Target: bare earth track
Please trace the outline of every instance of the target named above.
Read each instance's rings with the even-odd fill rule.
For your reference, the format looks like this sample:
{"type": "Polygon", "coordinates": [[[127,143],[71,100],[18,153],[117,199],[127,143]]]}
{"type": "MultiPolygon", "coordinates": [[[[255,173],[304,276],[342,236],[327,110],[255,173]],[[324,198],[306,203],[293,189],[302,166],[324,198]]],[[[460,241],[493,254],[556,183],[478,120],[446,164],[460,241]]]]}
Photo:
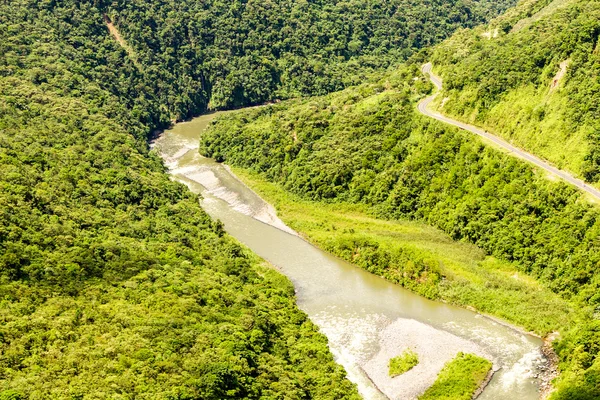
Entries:
{"type": "MultiPolygon", "coordinates": [[[[432,95],[422,100],[418,105],[418,110],[424,115],[473,133],[490,141],[499,147],[503,148],[513,155],[525,160],[532,164],[561,179],[573,185],[592,196],[594,200],[600,201],[600,190],[590,186],[583,181],[564,171],[557,168],[545,161],[512,145],[504,140],[477,127],[449,118],[439,113],[432,111],[428,108],[430,104],[437,94],[437,92],[432,95]]],[[[436,87],[438,91],[442,89],[442,79],[432,73],[432,64],[428,63],[422,66],[422,72],[427,75],[428,74],[431,81],[436,87]]]]}
{"type": "Polygon", "coordinates": [[[140,63],[137,61],[137,57],[134,51],[122,37],[119,31],[108,16],[104,15],[103,17],[108,30],[120,46],[126,51],[136,67],[141,71],[142,67],[140,63]]]}

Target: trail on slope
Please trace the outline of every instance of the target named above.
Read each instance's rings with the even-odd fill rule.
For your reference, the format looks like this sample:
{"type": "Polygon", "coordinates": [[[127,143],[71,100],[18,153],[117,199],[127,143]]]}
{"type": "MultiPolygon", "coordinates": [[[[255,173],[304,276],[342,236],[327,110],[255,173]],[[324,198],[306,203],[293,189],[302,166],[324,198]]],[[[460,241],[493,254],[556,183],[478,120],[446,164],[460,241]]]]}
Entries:
{"type": "Polygon", "coordinates": [[[551,85],[551,91],[557,88],[567,72],[567,69],[572,59],[568,59],[560,63],[559,70],[556,75],[553,79],[551,85]]]}
{"type": "MultiPolygon", "coordinates": [[[[522,150],[512,145],[499,137],[474,126],[447,117],[437,112],[429,110],[429,106],[437,94],[437,90],[434,94],[422,100],[418,105],[418,110],[424,115],[473,133],[490,141],[499,147],[504,149],[513,155],[520,158],[569,183],[592,196],[594,200],[600,201],[600,191],[589,185],[565,171],[561,170],[532,154],[522,150]]],[[[428,63],[422,66],[422,72],[427,75],[428,74],[431,81],[436,87],[439,92],[442,88],[442,79],[432,73],[432,64],[428,63]]]]}
{"type": "Polygon", "coordinates": [[[141,64],[137,61],[137,57],[134,51],[123,38],[118,30],[111,20],[106,14],[103,17],[106,25],[110,33],[115,39],[122,48],[125,49],[131,59],[134,63],[138,70],[142,70],[141,64]]]}

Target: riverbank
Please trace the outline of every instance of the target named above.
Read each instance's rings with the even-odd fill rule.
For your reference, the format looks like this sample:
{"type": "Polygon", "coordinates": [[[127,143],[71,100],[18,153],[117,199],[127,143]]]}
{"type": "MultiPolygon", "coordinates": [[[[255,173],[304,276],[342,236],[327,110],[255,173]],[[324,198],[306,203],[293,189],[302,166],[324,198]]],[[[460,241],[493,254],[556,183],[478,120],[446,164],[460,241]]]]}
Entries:
{"type": "MultiPolygon", "coordinates": [[[[411,319],[399,319],[387,325],[379,333],[379,351],[367,361],[361,362],[358,368],[381,395],[390,400],[411,400],[416,399],[423,395],[431,385],[439,379],[439,374],[447,364],[453,361],[456,354],[472,354],[490,361],[492,366],[472,395],[472,399],[478,398],[484,391],[499,368],[497,360],[481,346],[471,341],[437,330],[430,326],[411,319]],[[402,348],[414,351],[424,360],[411,370],[397,377],[389,377],[388,364],[390,359],[400,353],[402,348]]],[[[255,219],[298,237],[310,243],[309,239],[288,227],[277,215],[277,211],[270,203],[266,202],[265,212],[254,215],[255,219]]],[[[478,314],[523,335],[538,335],[507,323],[493,316],[478,314]]],[[[253,190],[244,180],[240,179],[228,165],[223,165],[224,169],[231,173],[233,178],[249,190],[253,190]]],[[[540,370],[540,377],[547,371],[552,370],[551,366],[542,366],[540,370]]],[[[545,355],[553,352],[544,341],[545,355]]],[[[468,385],[467,378],[462,384],[468,385]]],[[[550,382],[542,379],[543,384],[550,382]]],[[[276,265],[271,266],[281,271],[276,265]]]]}
{"type": "MultiPolygon", "coordinates": [[[[281,271],[293,282],[299,306],[328,338],[329,347],[337,362],[342,365],[363,396],[370,399],[385,398],[378,388],[386,387],[383,377],[387,378],[387,364],[378,373],[368,372],[364,367],[379,354],[384,360],[397,356],[396,350],[406,345],[401,335],[391,335],[387,353],[379,353],[386,346],[381,334],[399,321],[417,321],[419,326],[435,334],[438,339],[432,343],[430,334],[424,334],[412,325],[406,325],[407,333],[424,348],[439,346],[451,348],[450,344],[457,341],[464,344],[454,349],[459,352],[468,352],[474,345],[483,348],[497,363],[502,372],[500,378],[492,382],[483,395],[491,399],[510,399],[515,395],[522,399],[537,400],[537,382],[526,374],[514,374],[512,370],[526,366],[530,371],[540,355],[537,349],[542,344],[539,340],[516,332],[467,310],[437,301],[428,300],[320,250],[303,238],[280,229],[271,222],[276,217],[272,207],[229,171],[224,165],[202,157],[197,153],[198,135],[211,117],[202,118],[176,126],[172,131],[165,133],[157,150],[167,150],[161,152],[173,178],[185,184],[195,193],[200,194],[202,207],[231,235],[243,243],[253,252],[281,271]],[[264,221],[265,210],[271,219],[264,221]],[[504,376],[510,385],[503,381],[504,376]]],[[[435,363],[439,357],[437,352],[423,351],[421,357],[425,365],[435,363]]],[[[431,370],[424,386],[432,385],[437,371],[431,370]]],[[[393,398],[403,398],[401,393],[390,393],[393,398]]]]}
{"type": "Polygon", "coordinates": [[[498,361],[480,345],[454,335],[448,335],[425,324],[411,319],[398,319],[384,328],[379,334],[380,338],[380,348],[377,354],[362,366],[372,379],[379,383],[379,388],[392,400],[409,400],[416,399],[428,389],[436,380],[443,367],[461,352],[473,354],[491,361],[497,365],[498,361]],[[407,350],[411,350],[419,356],[419,363],[410,370],[396,377],[390,377],[388,365],[390,358],[401,354],[407,350]]]}
{"type": "Polygon", "coordinates": [[[540,398],[543,400],[549,399],[555,389],[552,384],[552,381],[559,376],[560,372],[558,368],[559,361],[558,357],[553,348],[553,342],[559,338],[559,332],[552,332],[543,339],[543,344],[541,349],[542,353],[547,361],[541,370],[540,375],[541,384],[540,385],[540,398]]]}
{"type": "MultiPolygon", "coordinates": [[[[451,355],[460,351],[474,354],[487,359],[494,359],[484,349],[477,345],[457,337],[442,341],[444,346],[426,346],[422,338],[427,338],[427,343],[437,343],[436,336],[440,333],[430,327],[413,320],[397,320],[386,327],[380,334],[380,351],[360,368],[377,389],[388,398],[397,400],[417,398],[428,386],[438,373],[445,362],[451,359],[451,355]],[[403,375],[401,379],[389,378],[387,371],[387,363],[398,351],[397,342],[412,349],[419,348],[418,353],[424,355],[426,359],[431,359],[434,354],[437,358],[435,362],[415,369],[417,376],[412,373],[403,375]],[[393,395],[401,390],[402,396],[393,395]]],[[[558,359],[552,347],[552,341],[558,337],[557,332],[544,337],[541,351],[544,358],[537,365],[535,371],[525,371],[541,379],[541,399],[547,399],[553,390],[551,382],[558,374],[558,359]]],[[[269,218],[255,218],[260,221],[280,229],[282,224],[287,228],[281,230],[296,235],[310,243],[310,238],[287,227],[276,214],[277,210],[269,203],[269,218]],[[277,220],[276,225],[270,222],[277,220]]],[[[465,307],[477,313],[482,317],[492,321],[522,335],[532,335],[543,339],[539,334],[514,325],[494,316],[480,313],[472,306],[465,307]]],[[[248,172],[238,169],[234,172],[230,166],[222,165],[242,185],[252,191],[256,183],[248,172]],[[238,175],[245,176],[241,180],[238,175]]],[[[472,398],[476,399],[482,394],[498,369],[495,362],[488,374],[474,393],[472,398]]]]}
{"type": "Polygon", "coordinates": [[[495,373],[494,369],[492,368],[491,368],[486,376],[472,396],[472,399],[477,399],[484,391],[487,386],[491,381],[495,373]]]}
{"type": "MultiPolygon", "coordinates": [[[[247,171],[234,168],[237,178],[247,187],[257,191],[259,195],[274,205],[279,212],[279,216],[296,229],[305,240],[317,244],[313,239],[319,235],[310,235],[310,229],[305,226],[317,226],[324,230],[327,236],[333,236],[337,231],[348,232],[361,227],[365,224],[374,225],[374,229],[381,231],[383,226],[402,224],[373,219],[356,205],[335,205],[318,203],[318,208],[314,203],[305,201],[290,195],[274,185],[247,171]],[[354,221],[354,228],[345,228],[340,213],[354,221]],[[326,219],[314,218],[322,213],[328,217],[326,219]]],[[[422,370],[418,378],[407,376],[391,379],[387,374],[387,361],[398,353],[399,349],[407,343],[413,343],[413,347],[420,347],[420,353],[431,359],[432,349],[430,344],[437,342],[431,338],[436,336],[429,331],[429,327],[414,321],[421,329],[416,329],[411,325],[408,336],[402,337],[403,329],[398,329],[399,324],[407,326],[405,320],[398,320],[381,330],[380,350],[377,354],[363,364],[362,368],[385,395],[393,399],[414,399],[427,388],[440,370],[442,362],[438,362],[435,366],[429,365],[424,374],[422,370]],[[393,396],[401,387],[403,395],[393,396]],[[415,336],[425,340],[414,341],[415,336]]],[[[511,380],[524,375],[532,379],[540,379],[544,387],[550,385],[546,372],[552,370],[556,371],[555,355],[553,359],[547,356],[553,353],[551,346],[545,346],[545,351],[527,355],[518,364],[505,371],[502,377],[503,385],[511,386],[511,380]]],[[[493,360],[485,350],[471,342],[463,341],[459,338],[451,339],[445,337],[443,349],[438,348],[432,352],[438,356],[450,351],[444,359],[449,359],[453,350],[472,353],[493,360]],[[461,342],[462,347],[456,345],[461,342]]],[[[528,332],[524,329],[494,316],[480,313],[480,317],[502,326],[520,335],[533,334],[541,338],[542,331],[538,334],[528,332]]],[[[495,360],[493,369],[472,397],[479,397],[494,377],[494,372],[499,370],[499,363],[495,360]]],[[[412,222],[403,227],[406,235],[414,235],[418,232],[412,222]]],[[[424,241],[423,245],[437,248],[429,231],[429,241],[424,241]]],[[[515,271],[505,271],[503,275],[515,279],[515,271]]],[[[449,256],[448,248],[443,248],[438,254],[443,253],[449,256]]],[[[397,231],[393,238],[397,242],[401,236],[397,231]]],[[[543,307],[552,307],[547,299],[543,307]]],[[[419,242],[426,235],[421,230],[419,242]]],[[[464,307],[477,311],[474,307],[468,305],[464,307]]],[[[539,330],[548,323],[537,325],[539,330]]],[[[535,311],[531,310],[531,317],[535,318],[535,311]]],[[[422,230],[427,231],[427,227],[419,226],[422,230]]],[[[440,240],[448,246],[448,240],[440,240]]],[[[455,242],[453,246],[465,246],[455,242]]],[[[480,398],[494,399],[484,395],[480,398]]],[[[466,246],[472,251],[474,246],[466,246]]],[[[536,286],[535,291],[539,292],[540,288],[536,286]]]]}
{"type": "Polygon", "coordinates": [[[521,273],[509,263],[486,256],[483,251],[470,244],[453,241],[441,231],[423,224],[411,221],[385,221],[369,216],[367,208],[360,205],[341,203],[332,204],[307,201],[284,191],[276,185],[247,170],[232,168],[237,177],[274,207],[284,222],[312,243],[350,262],[423,295],[475,310],[501,323],[507,324],[517,331],[532,332],[541,337],[571,324],[577,312],[567,302],[526,275],[521,273]],[[383,265],[375,265],[365,261],[357,248],[347,249],[342,243],[359,244],[361,240],[364,248],[369,241],[382,255],[400,249],[411,258],[412,263],[423,263],[429,265],[441,275],[436,284],[431,284],[432,279],[421,279],[407,283],[383,265]]]}
{"type": "MultiPolygon", "coordinates": [[[[244,183],[276,208],[279,217],[308,241],[337,255],[347,259],[330,243],[340,236],[367,234],[376,240],[380,247],[387,247],[392,241],[418,253],[426,249],[430,257],[437,258],[445,268],[441,272],[445,277],[438,286],[437,299],[480,312],[482,316],[517,332],[545,338],[542,350],[543,358],[534,371],[525,371],[540,379],[542,397],[547,398],[553,389],[551,382],[558,374],[558,359],[547,336],[548,332],[554,331],[566,326],[571,326],[576,315],[568,303],[527,276],[520,273],[509,264],[483,256],[474,246],[453,242],[440,232],[417,223],[382,221],[369,216],[367,210],[359,205],[318,203],[306,201],[288,193],[254,173],[234,167],[235,174],[244,183]],[[407,236],[414,237],[413,241],[408,240],[407,236]]],[[[383,270],[369,269],[389,280],[395,280],[383,270]]],[[[432,293],[426,283],[424,288],[416,288],[418,293],[432,293]]],[[[353,252],[349,261],[356,261],[357,252],[353,252]]]]}

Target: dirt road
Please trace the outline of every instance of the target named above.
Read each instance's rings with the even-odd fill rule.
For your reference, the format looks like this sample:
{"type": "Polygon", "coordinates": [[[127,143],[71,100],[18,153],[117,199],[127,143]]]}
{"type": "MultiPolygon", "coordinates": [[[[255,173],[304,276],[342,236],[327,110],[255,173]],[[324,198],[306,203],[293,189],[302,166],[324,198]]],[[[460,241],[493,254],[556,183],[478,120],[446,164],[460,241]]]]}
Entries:
{"type": "MultiPolygon", "coordinates": [[[[600,190],[589,185],[569,173],[559,169],[532,154],[522,150],[514,146],[502,139],[479,128],[447,117],[428,108],[430,104],[437,94],[437,92],[432,95],[422,100],[418,105],[418,110],[423,114],[427,116],[470,132],[484,138],[514,155],[527,161],[532,164],[569,183],[589,194],[596,200],[600,201],[600,190]]],[[[422,72],[429,75],[430,80],[436,87],[438,91],[442,89],[442,79],[431,72],[432,68],[432,64],[428,63],[422,66],[422,72]]]]}

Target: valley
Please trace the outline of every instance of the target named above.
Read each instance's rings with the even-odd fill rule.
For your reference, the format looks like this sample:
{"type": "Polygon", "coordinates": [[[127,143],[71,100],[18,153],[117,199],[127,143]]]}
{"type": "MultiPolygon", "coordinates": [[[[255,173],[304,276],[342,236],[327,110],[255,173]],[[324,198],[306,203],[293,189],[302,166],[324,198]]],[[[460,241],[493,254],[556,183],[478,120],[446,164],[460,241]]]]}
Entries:
{"type": "Polygon", "coordinates": [[[216,0],[198,1],[14,0],[0,5],[0,400],[203,399],[491,399],[593,400],[600,398],[600,213],[597,202],[600,165],[598,128],[600,4],[597,0],[328,0],[310,1],[216,0]]]}
{"type": "MultiPolygon", "coordinates": [[[[163,158],[174,178],[202,195],[202,205],[212,217],[223,222],[226,231],[291,279],[295,287],[299,306],[328,338],[330,347],[338,362],[342,364],[364,398],[414,399],[433,384],[444,364],[460,352],[473,353],[493,361],[495,374],[479,399],[536,399],[541,381],[539,377],[547,362],[539,349],[541,343],[539,339],[470,311],[426,299],[319,250],[303,240],[277,217],[273,208],[241,182],[223,165],[202,157],[197,152],[198,140],[210,116],[205,116],[180,124],[162,134],[154,143],[154,148],[163,158]],[[391,379],[387,374],[387,363],[399,350],[406,347],[415,349],[421,357],[419,365],[401,377],[391,379]]],[[[304,218],[290,219],[284,211],[281,217],[297,226],[308,221],[304,218]]],[[[312,211],[305,210],[304,216],[314,215],[312,211]]],[[[299,233],[306,235],[306,230],[300,228],[299,233]]],[[[313,236],[304,236],[312,242],[313,236]]]]}

